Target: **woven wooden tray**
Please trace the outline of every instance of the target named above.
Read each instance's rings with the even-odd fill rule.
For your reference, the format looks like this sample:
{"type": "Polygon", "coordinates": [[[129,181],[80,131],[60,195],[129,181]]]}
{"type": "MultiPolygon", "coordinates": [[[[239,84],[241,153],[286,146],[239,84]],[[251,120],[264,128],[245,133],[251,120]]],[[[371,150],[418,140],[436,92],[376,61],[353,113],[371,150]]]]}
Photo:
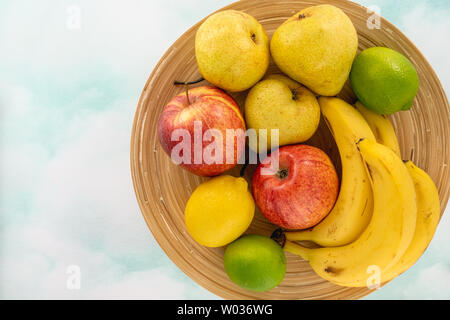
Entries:
{"type": "MultiPolygon", "coordinates": [[[[150,229],[160,246],[174,263],[192,279],[218,296],[230,299],[353,299],[360,298],[370,293],[368,288],[347,288],[334,285],[317,276],[306,261],[297,256],[287,253],[288,266],[285,278],[279,286],[267,292],[259,293],[243,290],[230,281],[224,270],[222,257],[225,248],[210,249],[202,246],[193,241],[186,230],[183,216],[186,202],[196,186],[204,180],[174,165],[159,145],[156,128],[159,115],[169,100],[184,89],[173,85],[174,80],[194,80],[200,78],[194,54],[194,43],[195,33],[202,20],[179,38],[162,57],[150,76],[142,92],[137,108],[132,130],[131,147],[131,170],[136,195],[143,215],[150,229]]],[[[412,160],[431,175],[438,188],[443,212],[449,197],[450,190],[448,162],[450,158],[450,118],[447,98],[436,75],[422,54],[398,29],[386,20],[381,19],[381,29],[368,30],[366,22],[370,15],[364,7],[351,2],[334,0],[325,1],[261,0],[248,0],[234,3],[225,8],[245,11],[261,22],[270,37],[278,26],[286,19],[305,7],[325,3],[329,3],[341,8],[350,17],[358,32],[360,50],[374,46],[386,46],[398,51],[410,59],[417,69],[420,81],[419,91],[411,111],[396,113],[392,118],[399,140],[403,158],[412,160]]],[[[339,156],[333,139],[323,122],[314,136],[307,143],[321,148],[329,154],[339,170],[339,156]]],[[[270,235],[275,228],[257,211],[253,222],[247,233],[270,235]]],[[[350,102],[354,102],[355,98],[348,84],[339,96],[350,102]]],[[[232,94],[242,108],[246,93],[232,94]]],[[[249,182],[255,167],[248,167],[246,177],[249,182]]],[[[271,63],[268,73],[277,72],[277,68],[271,63]]],[[[234,168],[230,174],[237,175],[240,168],[234,168]]],[[[197,85],[208,84],[204,82],[197,85]]]]}

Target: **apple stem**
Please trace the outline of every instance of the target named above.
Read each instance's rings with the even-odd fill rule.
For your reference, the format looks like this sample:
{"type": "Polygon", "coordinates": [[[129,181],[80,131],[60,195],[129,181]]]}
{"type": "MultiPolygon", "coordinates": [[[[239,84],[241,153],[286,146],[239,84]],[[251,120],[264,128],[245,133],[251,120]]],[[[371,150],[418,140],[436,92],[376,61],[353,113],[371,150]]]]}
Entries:
{"type": "Polygon", "coordinates": [[[278,170],[277,174],[276,175],[278,178],[282,180],[283,179],[287,177],[288,175],[288,170],[285,168],[278,170]]]}
{"type": "Polygon", "coordinates": [[[192,104],[191,103],[189,97],[189,86],[186,82],[185,84],[185,91],[188,105],[192,104]]]}
{"type": "Polygon", "coordinates": [[[189,91],[188,93],[189,87],[189,85],[195,84],[200,82],[205,80],[204,79],[203,77],[197,80],[188,82],[189,81],[184,81],[184,82],[176,80],[174,81],[174,85],[183,85],[185,86],[186,96],[188,104],[189,106],[191,103],[189,97],[189,91]]]}

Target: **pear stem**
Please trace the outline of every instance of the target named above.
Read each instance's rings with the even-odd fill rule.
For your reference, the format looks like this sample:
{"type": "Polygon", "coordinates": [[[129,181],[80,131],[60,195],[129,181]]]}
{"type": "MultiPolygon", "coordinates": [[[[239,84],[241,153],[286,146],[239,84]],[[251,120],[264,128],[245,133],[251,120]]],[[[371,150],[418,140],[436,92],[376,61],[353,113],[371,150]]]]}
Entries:
{"type": "Polygon", "coordinates": [[[245,157],[245,162],[241,168],[240,173],[240,177],[243,177],[245,173],[245,171],[247,167],[249,164],[249,157],[247,153],[245,157]]]}
{"type": "Polygon", "coordinates": [[[292,94],[292,98],[293,100],[297,100],[297,90],[295,89],[293,89],[291,90],[292,94]]]}

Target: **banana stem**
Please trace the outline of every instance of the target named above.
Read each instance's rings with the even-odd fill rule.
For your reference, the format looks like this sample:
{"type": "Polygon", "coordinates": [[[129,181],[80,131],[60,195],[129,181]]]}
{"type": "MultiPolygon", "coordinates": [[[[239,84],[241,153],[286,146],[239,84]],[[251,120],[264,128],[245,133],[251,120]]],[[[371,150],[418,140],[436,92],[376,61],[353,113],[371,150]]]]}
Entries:
{"type": "Polygon", "coordinates": [[[307,248],[300,245],[291,241],[287,240],[286,235],[285,237],[286,232],[279,228],[274,231],[270,237],[272,239],[278,243],[285,251],[301,256],[304,259],[309,261],[309,257],[312,252],[313,249],[307,248]]]}
{"type": "Polygon", "coordinates": [[[287,240],[296,241],[313,241],[310,236],[310,233],[306,230],[302,231],[291,231],[285,232],[285,235],[287,240]]]}
{"type": "Polygon", "coordinates": [[[301,256],[302,258],[308,261],[310,260],[310,256],[312,249],[304,247],[291,241],[287,240],[286,241],[283,249],[288,252],[292,253],[293,254],[301,256]]]}

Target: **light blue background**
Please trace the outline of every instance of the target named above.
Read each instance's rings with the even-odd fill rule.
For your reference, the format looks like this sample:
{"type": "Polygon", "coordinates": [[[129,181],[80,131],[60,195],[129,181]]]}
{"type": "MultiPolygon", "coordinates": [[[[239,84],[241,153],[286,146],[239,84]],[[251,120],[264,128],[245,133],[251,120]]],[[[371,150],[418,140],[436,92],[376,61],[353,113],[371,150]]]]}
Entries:
{"type": "MultiPolygon", "coordinates": [[[[88,298],[213,299],[218,298],[193,282],[168,259],[154,240],[141,215],[133,191],[129,168],[129,148],[130,132],[137,100],[148,76],[163,53],[184,31],[207,15],[233,1],[178,0],[150,1],[99,1],[77,0],[5,1],[0,2],[0,103],[1,109],[0,290],[0,298],[88,298]],[[66,285],[68,265],[78,265],[81,269],[81,290],[68,290],[66,285]],[[80,29],[74,29],[68,25],[72,5],[80,9],[80,29]]],[[[399,27],[420,49],[434,68],[448,95],[450,87],[449,55],[450,1],[392,1],[361,1],[365,6],[378,5],[382,15],[399,27]]],[[[372,295],[367,299],[450,299],[450,215],[448,209],[428,250],[414,267],[372,295]]]]}

